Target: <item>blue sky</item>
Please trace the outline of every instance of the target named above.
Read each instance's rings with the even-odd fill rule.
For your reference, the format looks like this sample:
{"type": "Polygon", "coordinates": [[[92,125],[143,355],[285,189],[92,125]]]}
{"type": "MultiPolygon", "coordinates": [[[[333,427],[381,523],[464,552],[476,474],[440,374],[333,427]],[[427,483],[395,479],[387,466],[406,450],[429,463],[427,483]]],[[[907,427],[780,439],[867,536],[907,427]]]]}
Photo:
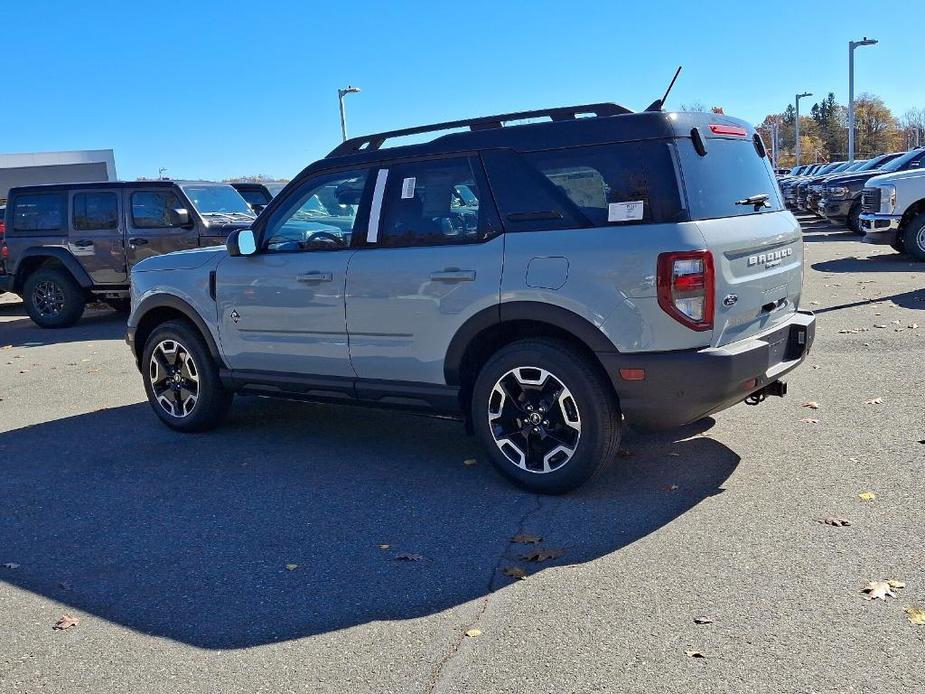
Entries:
{"type": "Polygon", "coordinates": [[[755,122],[783,109],[796,91],[810,91],[821,98],[828,90],[847,102],[847,41],[866,34],[881,40],[878,46],[857,50],[856,91],[877,93],[898,116],[910,107],[925,107],[921,45],[916,30],[925,18],[925,3],[817,2],[734,3],[653,2],[413,2],[369,3],[209,0],[138,2],[87,0],[78,4],[37,0],[4,4],[4,104],[0,118],[1,152],[114,148],[119,177],[155,176],[160,166],[171,176],[215,179],[260,173],[289,178],[340,141],[336,89],[352,82],[364,91],[347,97],[349,133],[360,134],[436,121],[558,105],[611,100],[639,110],[661,95],[678,63],[685,66],[667,107],[698,101],[755,122]]]}

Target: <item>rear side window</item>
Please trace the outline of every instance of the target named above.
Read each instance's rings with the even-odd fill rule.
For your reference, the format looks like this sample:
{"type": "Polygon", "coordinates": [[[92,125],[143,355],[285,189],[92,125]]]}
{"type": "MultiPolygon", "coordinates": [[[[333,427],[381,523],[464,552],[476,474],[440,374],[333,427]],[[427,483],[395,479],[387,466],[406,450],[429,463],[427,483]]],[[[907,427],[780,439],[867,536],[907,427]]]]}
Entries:
{"type": "Polygon", "coordinates": [[[133,192],[131,196],[133,226],[137,228],[164,228],[173,226],[170,221],[169,210],[184,207],[175,193],[169,189],[161,191],[141,191],[133,192]]]}
{"type": "Polygon", "coordinates": [[[383,200],[378,245],[386,247],[439,245],[477,242],[485,239],[493,232],[486,207],[482,202],[483,188],[470,159],[461,157],[448,159],[390,165],[383,200]]]}
{"type": "Polygon", "coordinates": [[[91,192],[87,193],[78,193],[73,196],[73,229],[78,230],[112,230],[118,228],[118,207],[116,194],[111,192],[91,192]]]}
{"type": "Polygon", "coordinates": [[[239,189],[238,191],[248,204],[265,205],[269,202],[268,196],[262,191],[258,189],[239,189]]]}
{"type": "Polygon", "coordinates": [[[702,157],[696,152],[691,139],[679,139],[677,143],[691,219],[707,219],[736,216],[778,211],[783,208],[778,192],[778,187],[767,157],[759,157],[752,139],[730,139],[715,138],[706,140],[706,154],[702,157]],[[756,210],[754,205],[735,203],[763,193],[768,195],[767,205],[756,210]]]}
{"type": "Polygon", "coordinates": [[[662,141],[645,141],[560,149],[525,153],[486,153],[492,184],[507,227],[512,230],[548,229],[683,221],[685,217],[669,143],[662,141]]]}
{"type": "Polygon", "coordinates": [[[66,195],[62,193],[43,193],[39,194],[31,194],[17,195],[13,207],[12,222],[14,231],[23,232],[43,232],[64,231],[66,222],[66,195]]]}

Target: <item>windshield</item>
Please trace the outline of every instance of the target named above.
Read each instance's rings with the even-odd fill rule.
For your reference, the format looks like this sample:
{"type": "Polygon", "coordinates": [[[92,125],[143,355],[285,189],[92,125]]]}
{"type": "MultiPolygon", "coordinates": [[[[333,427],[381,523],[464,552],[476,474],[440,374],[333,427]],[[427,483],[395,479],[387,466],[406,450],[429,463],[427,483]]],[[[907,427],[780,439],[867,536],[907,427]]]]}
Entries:
{"type": "Polygon", "coordinates": [[[896,155],[884,154],[867,161],[864,165],[855,170],[859,172],[866,171],[877,168],[882,164],[888,161],[896,155]]]}
{"type": "Polygon", "coordinates": [[[843,170],[843,172],[852,172],[856,171],[866,164],[868,160],[860,160],[855,162],[843,170]]]}
{"type": "Polygon", "coordinates": [[[204,216],[221,216],[236,217],[245,216],[252,219],[254,215],[244,198],[230,185],[183,185],[182,189],[192,202],[198,212],[204,216]]]}
{"type": "Polygon", "coordinates": [[[911,161],[921,157],[925,150],[921,149],[914,149],[904,154],[884,165],[880,169],[881,171],[892,172],[903,170],[906,164],[911,161]]]}

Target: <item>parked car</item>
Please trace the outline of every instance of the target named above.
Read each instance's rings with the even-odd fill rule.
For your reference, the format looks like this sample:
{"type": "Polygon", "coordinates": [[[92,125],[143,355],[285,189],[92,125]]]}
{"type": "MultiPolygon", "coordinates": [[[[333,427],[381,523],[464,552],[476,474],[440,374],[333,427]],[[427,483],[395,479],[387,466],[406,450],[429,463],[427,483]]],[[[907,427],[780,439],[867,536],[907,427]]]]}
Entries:
{"type": "Polygon", "coordinates": [[[262,210],[270,201],[274,197],[285,187],[286,182],[232,182],[231,184],[239,193],[244,198],[255,214],[259,214],[262,210]]]}
{"type": "Polygon", "coordinates": [[[810,181],[807,188],[806,201],[806,210],[819,215],[819,202],[823,193],[825,183],[833,177],[849,173],[856,170],[867,163],[867,160],[859,160],[854,162],[847,162],[827,173],[821,176],[816,177],[810,181]]]}
{"type": "Polygon", "coordinates": [[[810,186],[823,180],[826,175],[838,172],[846,166],[848,162],[834,162],[819,168],[815,173],[802,177],[795,187],[795,207],[801,211],[813,211],[808,208],[809,190],[810,186]]]}
{"type": "Polygon", "coordinates": [[[798,175],[792,176],[779,182],[780,187],[786,207],[792,209],[796,207],[796,187],[809,176],[814,174],[828,164],[812,164],[803,168],[798,175]]]}
{"type": "Polygon", "coordinates": [[[786,393],[782,378],[803,361],[814,338],[815,316],[799,310],[803,256],[800,226],[782,204],[764,146],[748,123],[719,114],[633,113],[612,103],[500,115],[350,139],[304,170],[262,213],[251,228],[229,234],[226,250],[216,248],[148,259],[134,267],[128,334],[151,406],[163,423],[179,431],[205,430],[221,422],[236,393],[407,408],[463,418],[483,442],[496,469],[517,484],[537,492],[558,493],[576,488],[617,455],[623,422],[648,430],[677,427],[738,403],[786,393]],[[419,144],[381,148],[396,137],[462,129],[419,144]]]}
{"type": "Polygon", "coordinates": [[[925,261],[925,169],[915,168],[899,172],[876,176],[869,180],[863,192],[863,211],[860,217],[860,224],[866,243],[890,245],[899,252],[904,252],[921,261],[925,261]]]}
{"type": "Polygon", "coordinates": [[[255,217],[241,196],[230,185],[193,181],[139,181],[15,187],[9,192],[5,221],[6,232],[0,240],[0,289],[21,295],[28,315],[41,327],[58,328],[74,324],[82,315],[88,300],[105,301],[118,310],[128,310],[130,268],[149,257],[173,251],[223,244],[229,232],[249,226],[255,217]]]}
{"type": "Polygon", "coordinates": [[[881,167],[902,156],[905,152],[897,152],[880,155],[869,160],[857,169],[828,177],[823,184],[817,206],[817,213],[836,224],[843,223],[852,231],[860,234],[859,219],[861,211],[861,193],[866,181],[877,174],[881,167]]]}

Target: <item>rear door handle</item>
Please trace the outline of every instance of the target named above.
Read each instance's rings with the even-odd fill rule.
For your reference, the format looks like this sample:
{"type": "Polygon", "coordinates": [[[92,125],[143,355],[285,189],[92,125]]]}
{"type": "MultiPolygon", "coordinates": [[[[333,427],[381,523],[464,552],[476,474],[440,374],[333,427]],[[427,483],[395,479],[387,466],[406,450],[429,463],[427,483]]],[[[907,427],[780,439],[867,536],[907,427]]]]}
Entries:
{"type": "Polygon", "coordinates": [[[134,237],[129,239],[130,245],[135,246],[145,245],[149,243],[148,239],[140,237],[134,237]]]}
{"type": "Polygon", "coordinates": [[[300,282],[312,283],[313,282],[328,282],[333,281],[333,273],[329,272],[319,272],[315,271],[299,275],[296,279],[300,282]]]}
{"type": "Polygon", "coordinates": [[[431,273],[429,278],[433,281],[454,282],[475,281],[476,277],[476,271],[472,270],[461,270],[453,268],[448,269],[431,273]]]}
{"type": "Polygon", "coordinates": [[[71,245],[82,248],[84,247],[88,247],[93,245],[93,241],[86,239],[79,239],[81,240],[74,241],[71,245]]]}

